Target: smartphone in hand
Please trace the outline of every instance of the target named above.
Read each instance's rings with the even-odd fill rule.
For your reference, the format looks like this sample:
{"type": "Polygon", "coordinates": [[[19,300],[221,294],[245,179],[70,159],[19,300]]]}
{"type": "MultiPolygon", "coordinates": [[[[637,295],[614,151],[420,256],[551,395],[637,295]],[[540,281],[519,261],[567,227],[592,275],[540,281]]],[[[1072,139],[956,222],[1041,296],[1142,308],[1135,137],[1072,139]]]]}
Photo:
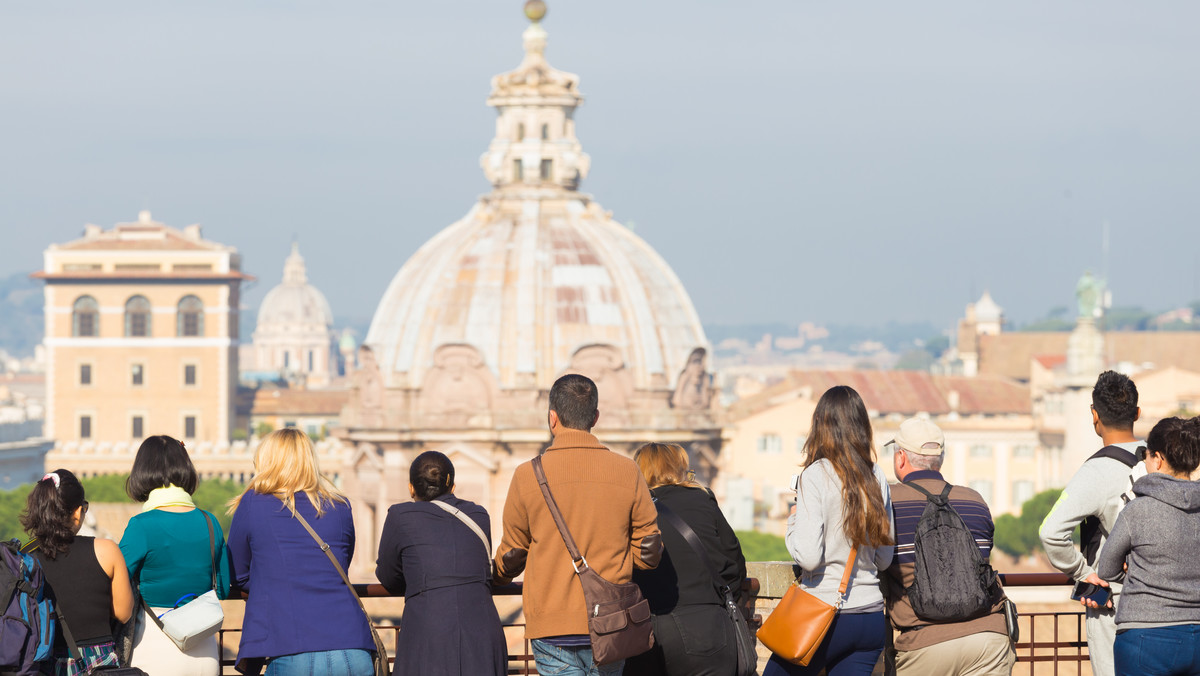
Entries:
{"type": "Polygon", "coordinates": [[[1085,582],[1077,582],[1074,587],[1071,597],[1072,600],[1081,600],[1085,598],[1094,602],[1098,607],[1104,607],[1110,598],[1111,592],[1109,588],[1094,584],[1085,582]]]}

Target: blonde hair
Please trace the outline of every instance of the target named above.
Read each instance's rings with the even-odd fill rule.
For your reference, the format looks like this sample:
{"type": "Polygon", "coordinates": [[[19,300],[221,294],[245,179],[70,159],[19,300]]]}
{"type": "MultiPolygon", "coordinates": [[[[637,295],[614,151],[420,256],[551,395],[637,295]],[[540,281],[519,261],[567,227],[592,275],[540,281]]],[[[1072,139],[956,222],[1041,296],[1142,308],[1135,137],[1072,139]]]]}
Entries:
{"type": "Polygon", "coordinates": [[[703,487],[690,476],[688,454],[682,447],[676,444],[652,443],[643,444],[634,454],[634,460],[650,488],[654,488],[665,485],[676,485],[694,488],[703,487]]]}
{"type": "Polygon", "coordinates": [[[347,499],[321,473],[314,445],[307,435],[295,428],[284,428],[270,433],[258,445],[254,458],[255,475],[251,480],[246,492],[230,500],[228,512],[232,514],[237,508],[242,498],[252,491],[257,493],[278,496],[295,516],[295,493],[304,493],[320,518],[327,506],[332,506],[334,502],[348,503],[347,499]]]}

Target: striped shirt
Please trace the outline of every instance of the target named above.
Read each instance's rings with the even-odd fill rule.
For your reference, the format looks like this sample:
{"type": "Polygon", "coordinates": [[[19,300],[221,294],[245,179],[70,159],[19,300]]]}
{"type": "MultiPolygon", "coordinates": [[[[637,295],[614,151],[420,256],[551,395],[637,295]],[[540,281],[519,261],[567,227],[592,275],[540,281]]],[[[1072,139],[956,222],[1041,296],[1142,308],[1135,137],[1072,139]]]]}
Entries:
{"type": "MultiPolygon", "coordinates": [[[[927,502],[925,495],[906,485],[918,480],[922,488],[936,495],[942,491],[946,483],[940,472],[929,470],[918,470],[906,475],[904,483],[893,485],[892,502],[896,532],[896,546],[893,564],[915,564],[915,553],[914,538],[918,522],[924,512],[927,502]]],[[[988,559],[993,545],[994,523],[986,502],[973,490],[957,485],[952,493],[950,504],[962,519],[975,538],[984,559],[988,559]]]]}

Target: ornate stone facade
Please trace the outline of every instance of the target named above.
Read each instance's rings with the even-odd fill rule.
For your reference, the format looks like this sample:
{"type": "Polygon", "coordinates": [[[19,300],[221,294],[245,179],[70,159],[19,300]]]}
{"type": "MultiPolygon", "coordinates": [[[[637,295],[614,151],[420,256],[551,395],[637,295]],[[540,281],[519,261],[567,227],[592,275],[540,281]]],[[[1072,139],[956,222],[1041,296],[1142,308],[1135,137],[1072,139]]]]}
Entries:
{"type": "Polygon", "coordinates": [[[546,33],[536,13],[524,35],[525,57],[517,69],[494,78],[488,104],[498,109],[496,135],[480,162],[492,188],[465,216],[423,245],[399,271],[381,300],[362,349],[350,399],[336,434],[355,449],[343,474],[347,493],[354,497],[360,548],[354,559],[368,569],[386,510],[393,503],[409,499],[407,469],[413,457],[426,450],[445,451],[456,464],[458,494],[488,507],[496,533],[513,469],[549,444],[546,417],[549,387],[561,374],[582,373],[598,382],[600,395],[599,437],[614,449],[628,453],[645,441],[677,442],[690,449],[697,472],[707,479],[715,470],[721,443],[707,366],[708,343],[690,299],[674,272],[653,249],[577,188],[591,166],[575,134],[574,113],[582,101],[577,76],[553,69],[545,59],[546,33]]]}

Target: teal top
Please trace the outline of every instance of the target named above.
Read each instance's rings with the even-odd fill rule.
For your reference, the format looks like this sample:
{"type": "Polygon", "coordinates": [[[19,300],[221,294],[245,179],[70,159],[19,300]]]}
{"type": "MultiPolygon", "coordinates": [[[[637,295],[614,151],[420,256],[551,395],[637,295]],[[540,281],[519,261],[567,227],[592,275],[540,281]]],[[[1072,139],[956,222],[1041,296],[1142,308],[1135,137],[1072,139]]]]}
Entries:
{"type": "Polygon", "coordinates": [[[126,527],[120,545],[132,581],[140,586],[140,593],[151,607],[174,607],[181,598],[189,594],[200,595],[212,589],[212,569],[208,529],[205,523],[204,514],[211,520],[218,561],[217,574],[217,595],[225,599],[229,589],[229,557],[220,523],[210,514],[199,509],[183,512],[172,512],[156,509],[133,516],[126,527]]]}

